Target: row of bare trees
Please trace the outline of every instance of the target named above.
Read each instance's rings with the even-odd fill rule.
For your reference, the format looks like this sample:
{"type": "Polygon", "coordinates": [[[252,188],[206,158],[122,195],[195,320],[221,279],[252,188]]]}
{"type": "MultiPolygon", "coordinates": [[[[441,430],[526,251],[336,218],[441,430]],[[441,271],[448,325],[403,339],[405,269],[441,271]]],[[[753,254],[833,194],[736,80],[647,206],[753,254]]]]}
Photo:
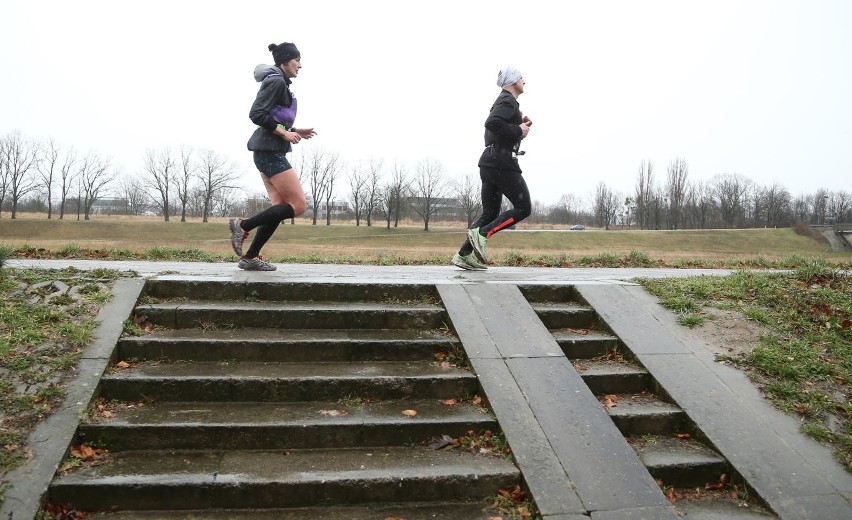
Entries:
{"type": "Polygon", "coordinates": [[[48,218],[53,218],[53,194],[59,195],[59,218],[64,218],[67,200],[73,194],[76,205],[77,217],[90,218],[93,205],[103,194],[108,185],[116,176],[110,160],[94,152],[81,156],[73,149],[64,150],[52,139],[40,143],[26,138],[16,131],[0,137],[0,211],[7,200],[12,219],[16,217],[22,202],[28,197],[40,192],[50,194],[46,197],[48,218]]]}
{"type": "Polygon", "coordinates": [[[664,181],[658,184],[652,161],[642,161],[638,168],[634,191],[630,194],[615,192],[601,182],[597,186],[592,205],[595,221],[599,226],[607,228],[614,225],[635,226],[641,229],[684,229],[770,227],[787,227],[799,221],[815,224],[838,222],[852,222],[852,194],[844,190],[831,191],[821,188],[812,193],[794,196],[778,182],[763,187],[740,174],[719,174],[707,181],[689,179],[689,169],[685,158],[677,158],[668,164],[664,181]]]}
{"type": "MultiPolygon", "coordinates": [[[[145,151],[140,172],[120,173],[110,160],[93,151],[81,156],[73,147],[62,147],[52,139],[38,142],[13,131],[0,138],[0,217],[5,209],[14,220],[21,209],[46,212],[48,218],[65,218],[67,210],[75,210],[78,218],[89,219],[99,199],[113,197],[121,203],[110,205],[108,211],[132,215],[149,214],[161,216],[166,222],[180,214],[180,220],[255,213],[268,205],[265,192],[248,193],[236,186],[240,173],[238,167],[217,152],[183,147],[145,151]]],[[[577,194],[563,194],[556,203],[549,205],[534,201],[530,224],[584,224],[609,228],[616,226],[645,229],[785,227],[799,221],[817,224],[852,221],[852,197],[848,192],[820,190],[795,197],[778,183],[762,187],[741,174],[720,174],[707,181],[689,179],[689,166],[683,157],[669,162],[664,177],[658,180],[652,161],[640,162],[633,193],[616,192],[601,181],[587,200],[577,194]]],[[[480,212],[479,180],[473,175],[449,177],[438,159],[424,158],[411,168],[395,160],[390,166],[378,157],[359,162],[345,162],[337,153],[314,147],[305,147],[295,154],[294,162],[308,196],[309,208],[307,215],[315,226],[321,219],[329,226],[333,220],[354,220],[356,227],[382,221],[387,228],[398,226],[402,219],[420,219],[426,231],[433,220],[472,222],[480,212]]]]}

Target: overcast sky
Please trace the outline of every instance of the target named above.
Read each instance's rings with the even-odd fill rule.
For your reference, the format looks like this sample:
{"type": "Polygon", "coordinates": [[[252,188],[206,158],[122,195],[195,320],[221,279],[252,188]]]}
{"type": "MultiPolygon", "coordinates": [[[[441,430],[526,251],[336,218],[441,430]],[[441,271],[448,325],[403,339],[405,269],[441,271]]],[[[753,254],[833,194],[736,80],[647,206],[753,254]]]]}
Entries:
{"type": "Polygon", "coordinates": [[[522,2],[484,1],[233,1],[149,0],[145,2],[0,0],[0,136],[14,129],[36,139],[51,137],[84,153],[94,149],[128,172],[139,173],[145,150],[185,145],[218,151],[239,166],[243,185],[252,193],[262,190],[245,143],[254,129],[247,115],[258,88],[251,74],[256,64],[272,61],[267,44],[294,41],[301,51],[303,68],[291,87],[300,103],[296,127],[314,127],[319,135],[306,145],[338,153],[348,165],[374,157],[404,163],[411,172],[426,157],[439,160],[448,178],[478,175],[476,163],[482,149],[483,122],[499,89],[495,83],[498,68],[509,63],[522,71],[527,84],[519,104],[534,123],[521,162],[533,199],[549,204],[568,192],[587,199],[601,180],[617,192],[632,193],[641,160],[651,160],[660,183],[671,160],[684,157],[692,182],[736,172],[764,186],[778,181],[795,195],[823,189],[852,191],[852,2],[845,0],[778,0],[522,2]]]}

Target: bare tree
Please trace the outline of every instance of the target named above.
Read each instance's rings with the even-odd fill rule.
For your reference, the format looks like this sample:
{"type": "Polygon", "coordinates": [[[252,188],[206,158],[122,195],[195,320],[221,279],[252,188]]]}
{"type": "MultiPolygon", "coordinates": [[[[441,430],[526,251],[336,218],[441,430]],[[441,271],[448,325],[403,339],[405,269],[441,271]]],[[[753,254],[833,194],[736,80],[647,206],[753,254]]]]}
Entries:
{"type": "Polygon", "coordinates": [[[140,215],[148,209],[150,204],[150,200],[147,194],[145,187],[138,177],[124,178],[119,184],[117,191],[119,195],[127,201],[127,213],[131,215],[140,215]]]}
{"type": "Polygon", "coordinates": [[[666,194],[668,198],[669,206],[669,229],[676,229],[682,227],[682,212],[687,185],[688,167],[684,158],[680,157],[672,161],[669,165],[667,171],[667,179],[666,194]]]}
{"type": "Polygon", "coordinates": [[[596,188],[594,199],[594,207],[595,217],[599,225],[608,230],[609,226],[613,224],[620,204],[621,197],[607,187],[605,183],[599,182],[596,188]]]}
{"type": "Polygon", "coordinates": [[[236,167],[232,164],[228,164],[224,156],[211,150],[207,150],[201,153],[200,161],[196,175],[200,182],[200,188],[203,194],[203,203],[202,218],[203,222],[208,222],[209,215],[211,214],[214,197],[222,190],[235,187],[231,184],[235,183],[238,175],[236,167]]]}
{"type": "Polygon", "coordinates": [[[175,191],[180,204],[181,222],[186,222],[187,207],[190,196],[190,191],[192,187],[192,179],[196,177],[197,167],[193,159],[193,149],[188,146],[182,146],[180,150],[180,154],[178,167],[173,179],[175,191]]]}
{"type": "Polygon", "coordinates": [[[52,219],[53,207],[53,193],[55,181],[58,174],[57,170],[61,167],[60,163],[61,159],[61,148],[53,138],[49,138],[40,151],[41,157],[37,164],[37,168],[40,179],[40,185],[44,190],[46,198],[47,214],[47,219],[52,219]]]}
{"type": "Polygon", "coordinates": [[[635,188],[634,198],[636,205],[636,220],[640,229],[650,229],[654,203],[654,194],[655,190],[654,186],[653,165],[651,161],[641,160],[637,175],[637,182],[635,188]]]}
{"type": "Polygon", "coordinates": [[[399,222],[404,209],[407,194],[410,190],[407,168],[402,164],[395,160],[391,172],[391,179],[386,188],[386,195],[388,202],[388,212],[386,216],[389,229],[391,217],[393,219],[394,227],[398,227],[399,222]]]}
{"type": "Polygon", "coordinates": [[[556,203],[554,209],[556,209],[564,216],[559,220],[563,223],[570,224],[574,218],[575,215],[579,212],[580,200],[577,195],[571,194],[563,194],[556,203]]]}
{"type": "Polygon", "coordinates": [[[171,189],[174,183],[174,178],[176,174],[176,163],[171,150],[167,148],[163,148],[159,152],[152,150],[146,150],[144,157],[144,185],[157,195],[154,199],[166,222],[170,221],[171,202],[171,189]]]}
{"type": "Polygon", "coordinates": [[[0,205],[7,195],[11,201],[11,218],[16,220],[18,205],[25,197],[37,187],[33,173],[37,166],[39,155],[39,147],[37,143],[23,137],[19,131],[13,131],[2,138],[3,143],[2,147],[3,159],[2,168],[3,190],[0,205]]]}
{"type": "Polygon", "coordinates": [[[319,212],[319,205],[327,200],[327,196],[332,192],[334,179],[328,177],[333,174],[337,176],[339,159],[336,154],[330,153],[321,148],[311,148],[304,159],[301,177],[308,186],[313,213],[312,218],[312,225],[316,225],[319,212]]]}
{"type": "Polygon", "coordinates": [[[479,182],[475,182],[472,175],[468,174],[461,179],[452,183],[453,196],[456,198],[466,220],[467,228],[471,225],[477,216],[481,211],[482,206],[481,201],[481,193],[479,189],[479,182]]]}
{"type": "Polygon", "coordinates": [[[234,187],[228,187],[220,190],[214,195],[213,199],[212,212],[215,216],[224,217],[224,216],[236,214],[236,209],[239,204],[238,199],[238,190],[234,187]]]}
{"type": "Polygon", "coordinates": [[[354,213],[356,227],[360,226],[360,222],[363,214],[365,185],[367,181],[366,175],[358,163],[350,166],[348,178],[350,189],[350,203],[354,213]]]}
{"type": "Polygon", "coordinates": [[[381,187],[381,176],[383,160],[370,157],[368,164],[368,168],[367,181],[365,185],[365,201],[364,210],[368,228],[372,225],[372,217],[375,210],[379,203],[381,187]]]}
{"type": "Polygon", "coordinates": [[[736,227],[738,219],[742,218],[747,202],[750,181],[744,177],[738,174],[721,174],[714,177],[714,192],[718,205],[722,222],[725,228],[729,228],[736,227]]]}
{"type": "Polygon", "coordinates": [[[852,195],[848,192],[840,190],[835,192],[830,193],[830,197],[828,203],[828,214],[834,217],[836,222],[847,222],[851,220],[850,210],[852,210],[852,195]]]}
{"type": "Polygon", "coordinates": [[[81,196],[84,215],[84,220],[90,220],[92,208],[95,202],[103,195],[104,191],[108,184],[115,180],[116,175],[112,169],[111,160],[103,157],[92,151],[81,161],[77,176],[80,187],[78,197],[81,196]]]}
{"type": "Polygon", "coordinates": [[[443,174],[443,168],[440,162],[430,157],[418,162],[416,175],[412,182],[412,209],[420,216],[424,223],[424,230],[429,232],[429,223],[431,218],[439,209],[441,200],[446,194],[448,190],[443,174]]]}
{"type": "Polygon", "coordinates": [[[787,189],[777,182],[769,186],[760,190],[760,198],[763,204],[765,216],[765,224],[770,227],[776,227],[790,224],[788,217],[790,211],[791,197],[787,189]]]}
{"type": "Polygon", "coordinates": [[[0,217],[2,217],[2,207],[5,200],[8,188],[8,180],[10,173],[10,169],[7,163],[7,152],[6,154],[7,141],[6,137],[0,138],[0,217]]]}
{"type": "Polygon", "coordinates": [[[77,166],[77,159],[76,152],[71,146],[65,155],[60,170],[60,179],[59,192],[60,198],[59,203],[60,209],[59,220],[64,219],[66,207],[66,201],[72,188],[76,184],[77,166]]]}
{"type": "Polygon", "coordinates": [[[326,180],[326,187],[324,195],[326,215],[326,226],[331,224],[332,209],[334,200],[334,187],[339,176],[340,164],[339,154],[333,153],[327,156],[325,163],[323,176],[326,180]]]}

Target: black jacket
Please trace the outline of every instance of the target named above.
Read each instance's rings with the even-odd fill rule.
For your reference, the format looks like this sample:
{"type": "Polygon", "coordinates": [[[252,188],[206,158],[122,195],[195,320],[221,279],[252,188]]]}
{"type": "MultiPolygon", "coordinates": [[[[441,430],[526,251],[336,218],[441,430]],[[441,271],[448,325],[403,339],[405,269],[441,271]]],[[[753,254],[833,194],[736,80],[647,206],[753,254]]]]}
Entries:
{"type": "Polygon", "coordinates": [[[290,107],[294,98],[289,88],[290,81],[278,67],[269,67],[268,72],[263,78],[258,93],[249,113],[250,120],[258,126],[246,145],[250,151],[290,152],[291,148],[291,143],[282,137],[273,133],[278,123],[271,115],[273,109],[279,105],[290,107]]]}
{"type": "Polygon", "coordinates": [[[518,102],[514,96],[504,89],[496,99],[485,122],[485,131],[484,138],[486,147],[480,158],[478,166],[510,171],[521,172],[517,159],[513,152],[517,151],[520,144],[522,133],[520,128],[523,118],[518,102]]]}

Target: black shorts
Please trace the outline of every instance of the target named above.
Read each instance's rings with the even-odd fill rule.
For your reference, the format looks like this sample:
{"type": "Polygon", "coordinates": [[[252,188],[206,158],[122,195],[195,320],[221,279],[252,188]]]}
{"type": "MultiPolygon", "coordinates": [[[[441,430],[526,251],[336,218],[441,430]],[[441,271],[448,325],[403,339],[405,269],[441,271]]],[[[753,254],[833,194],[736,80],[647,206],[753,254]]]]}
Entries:
{"type": "Polygon", "coordinates": [[[294,168],[289,162],[284,152],[273,152],[255,151],[253,154],[254,163],[259,171],[268,177],[272,177],[277,174],[294,168]]]}

